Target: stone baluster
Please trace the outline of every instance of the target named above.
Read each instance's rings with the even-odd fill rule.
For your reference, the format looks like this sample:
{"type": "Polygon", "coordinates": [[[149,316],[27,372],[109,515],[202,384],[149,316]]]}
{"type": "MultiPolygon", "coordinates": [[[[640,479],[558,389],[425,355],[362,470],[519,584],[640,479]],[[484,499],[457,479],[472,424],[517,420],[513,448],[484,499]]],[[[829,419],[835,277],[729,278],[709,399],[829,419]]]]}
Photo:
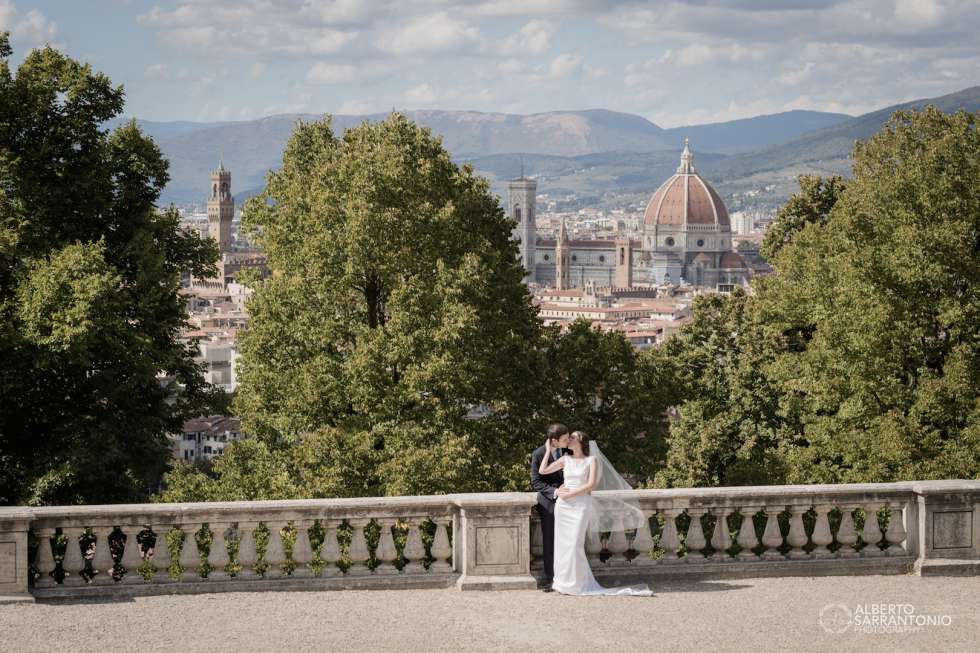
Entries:
{"type": "Polygon", "coordinates": [[[637,555],[632,561],[633,564],[649,564],[653,562],[651,559],[650,554],[653,547],[653,541],[650,528],[650,520],[651,514],[647,511],[643,511],[644,518],[638,527],[632,542],[632,546],[637,555]]]}
{"type": "Polygon", "coordinates": [[[285,575],[282,566],[286,559],[281,531],[286,524],[276,521],[274,522],[265,522],[269,535],[264,558],[266,564],[265,575],[266,578],[277,578],[285,575]]]}
{"type": "Polygon", "coordinates": [[[753,506],[747,506],[740,509],[743,518],[742,523],[737,536],[737,542],[741,548],[738,554],[739,560],[756,560],[759,558],[753,550],[758,544],[758,539],[756,535],[753,520],[753,516],[759,511],[759,507],[753,506]]]}
{"type": "Polygon", "coordinates": [[[588,527],[586,534],[585,547],[590,566],[594,568],[601,564],[600,556],[602,551],[603,545],[599,532],[593,530],[588,527]]]}
{"type": "Polygon", "coordinates": [[[769,560],[781,560],[785,558],[779,550],[783,543],[783,538],[779,526],[779,515],[785,506],[776,506],[770,505],[765,507],[766,520],[766,524],[762,539],[762,543],[765,547],[763,554],[763,558],[769,560]]]}
{"type": "Polygon", "coordinates": [[[62,562],[62,567],[65,573],[63,584],[67,586],[77,586],[86,584],[86,581],[82,574],[85,568],[85,560],[81,552],[79,539],[85,532],[85,528],[81,527],[65,527],[62,531],[66,538],[66,547],[64,556],[62,562]]]}
{"type": "Polygon", "coordinates": [[[167,545],[167,535],[170,531],[172,527],[168,524],[155,524],[151,527],[156,537],[152,552],[151,561],[155,571],[154,582],[168,582],[172,580],[169,574],[169,568],[171,564],[171,558],[169,549],[167,545]]]}
{"type": "Polygon", "coordinates": [[[114,526],[104,526],[100,527],[93,527],[93,533],[95,537],[95,552],[91,562],[92,568],[95,575],[91,582],[97,584],[111,584],[115,582],[112,575],[114,564],[114,560],[111,551],[110,542],[110,538],[114,531],[114,526]]]}
{"type": "Polygon", "coordinates": [[[364,529],[370,521],[366,519],[353,519],[348,521],[352,528],[352,539],[349,548],[349,555],[352,565],[348,571],[349,574],[356,575],[361,575],[371,573],[367,565],[370,559],[370,552],[368,548],[364,533],[364,529]]]}
{"type": "Polygon", "coordinates": [[[340,574],[340,569],[337,565],[341,558],[341,551],[338,539],[336,524],[324,522],[323,524],[325,531],[323,544],[321,550],[321,558],[324,564],[321,574],[327,576],[337,575],[340,574]]]}
{"type": "Polygon", "coordinates": [[[663,532],[660,544],[663,549],[663,560],[666,562],[676,561],[678,558],[677,552],[680,545],[678,533],[676,525],[676,519],[682,511],[675,508],[663,510],[665,521],[663,532]]]}
{"type": "Polygon", "coordinates": [[[732,545],[732,541],[727,520],[730,511],[725,507],[712,508],[712,513],[716,518],[715,524],[711,539],[711,545],[715,552],[712,557],[712,561],[723,562],[727,562],[731,560],[728,550],[732,545]]]}
{"type": "Polygon", "coordinates": [[[878,543],[882,538],[882,534],[878,519],[877,512],[885,504],[879,503],[869,503],[864,506],[866,513],[866,517],[861,536],[866,545],[861,551],[862,557],[878,557],[886,554],[878,547],[878,543]]]}
{"type": "Polygon", "coordinates": [[[889,501],[888,506],[890,516],[888,526],[885,534],[885,538],[889,545],[886,551],[886,555],[905,555],[907,552],[903,545],[907,537],[907,533],[904,522],[904,514],[901,503],[894,501],[889,501]]]}
{"type": "Polygon", "coordinates": [[[833,543],[833,535],[830,528],[828,515],[834,506],[827,504],[820,504],[814,506],[817,517],[811,539],[815,546],[811,554],[817,558],[823,558],[832,557],[833,553],[828,549],[829,545],[833,543]]]}
{"type": "Polygon", "coordinates": [[[690,517],[690,523],[685,540],[685,545],[687,549],[687,553],[685,557],[686,562],[695,564],[705,562],[705,557],[702,552],[706,545],[706,543],[701,522],[701,518],[707,511],[702,508],[689,508],[687,511],[690,517]]]}
{"type": "Polygon", "coordinates": [[[383,518],[378,520],[380,530],[380,534],[378,544],[375,555],[379,564],[374,573],[385,575],[397,574],[399,570],[394,566],[398,556],[396,547],[392,533],[392,529],[396,522],[395,518],[383,518]]]}
{"type": "Polygon", "coordinates": [[[309,537],[309,530],[313,524],[313,520],[298,520],[294,522],[296,531],[296,536],[292,554],[292,559],[296,566],[291,574],[295,577],[312,577],[312,570],[309,565],[312,561],[313,552],[309,537]]]}
{"type": "Polygon", "coordinates": [[[532,570],[543,569],[543,531],[541,523],[539,519],[532,519],[531,524],[531,552],[532,556],[531,565],[532,570]]]}
{"type": "Polygon", "coordinates": [[[231,563],[227,548],[227,531],[230,525],[226,523],[217,523],[209,526],[212,536],[208,560],[211,567],[208,578],[210,580],[224,580],[229,578],[227,567],[231,563]]]}
{"type": "Polygon", "coordinates": [[[433,542],[431,548],[431,554],[434,559],[430,566],[430,571],[438,573],[447,573],[452,571],[452,566],[449,560],[452,554],[452,550],[450,542],[446,523],[440,521],[436,521],[436,530],[433,542]]]}
{"type": "Polygon", "coordinates": [[[421,527],[422,521],[413,521],[408,524],[410,529],[408,534],[403,553],[406,559],[406,563],[403,571],[407,573],[423,573],[425,570],[424,565],[425,551],[421,536],[421,527]]]}
{"type": "Polygon", "coordinates": [[[238,531],[239,545],[237,559],[240,568],[237,574],[237,578],[246,579],[255,579],[258,575],[255,570],[255,566],[258,560],[255,538],[255,532],[259,525],[258,522],[244,521],[238,523],[237,529],[238,531]]]}
{"type": "Polygon", "coordinates": [[[35,582],[35,587],[52,587],[56,585],[56,581],[52,575],[56,568],[56,561],[53,554],[52,545],[52,539],[56,531],[52,528],[42,528],[35,531],[38,541],[38,551],[35,565],[40,575],[35,582]]]}
{"type": "Polygon", "coordinates": [[[852,515],[855,505],[844,504],[839,506],[842,512],[842,517],[836,539],[841,546],[836,553],[841,557],[846,558],[858,557],[858,553],[855,549],[858,537],[854,524],[852,515]]]}
{"type": "Polygon", "coordinates": [[[121,566],[126,570],[122,581],[128,584],[141,583],[145,582],[138,570],[144,561],[142,549],[138,541],[138,534],[143,530],[143,526],[128,526],[125,532],[125,542],[121,560],[121,566]]]}
{"type": "Polygon", "coordinates": [[[183,542],[180,553],[179,560],[182,569],[181,582],[196,582],[201,580],[199,569],[201,562],[201,558],[196,536],[202,525],[200,523],[182,524],[181,529],[184,534],[183,542]]]}
{"type": "Polygon", "coordinates": [[[809,554],[804,550],[808,540],[802,518],[803,514],[809,510],[808,506],[796,505],[792,505],[790,508],[791,515],[790,520],[790,529],[786,539],[787,543],[792,547],[788,554],[791,559],[799,559],[808,558],[809,554]]]}
{"type": "Polygon", "coordinates": [[[607,565],[620,566],[628,563],[626,556],[629,549],[629,543],[624,530],[624,526],[621,519],[617,519],[611,532],[607,546],[610,556],[606,562],[607,565]]]}

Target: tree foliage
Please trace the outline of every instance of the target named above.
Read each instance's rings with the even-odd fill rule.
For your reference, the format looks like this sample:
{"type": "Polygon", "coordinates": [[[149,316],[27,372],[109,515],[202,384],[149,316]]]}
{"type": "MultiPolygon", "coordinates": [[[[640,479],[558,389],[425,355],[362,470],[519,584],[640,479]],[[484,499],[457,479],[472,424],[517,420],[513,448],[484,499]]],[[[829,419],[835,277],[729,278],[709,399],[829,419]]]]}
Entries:
{"type": "Polygon", "coordinates": [[[663,462],[667,408],[677,399],[671,386],[664,384],[665,370],[659,359],[649,356],[641,356],[621,333],[614,331],[604,332],[595,328],[586,320],[577,320],[563,333],[553,330],[547,351],[550,387],[545,398],[545,412],[555,420],[586,432],[601,444],[603,451],[618,468],[642,479],[650,478],[663,462]]]}
{"type": "Polygon", "coordinates": [[[180,230],[176,211],[158,213],[153,206],[168,179],[167,164],[157,147],[132,122],[109,133],[101,126],[123,110],[123,91],[100,74],[50,48],[30,52],[14,74],[10,67],[7,35],[0,38],[0,361],[0,503],[42,503],[111,502],[139,499],[158,481],[169,457],[164,433],[178,431],[186,414],[198,411],[210,393],[188,347],[177,340],[187,315],[179,291],[180,270],[208,273],[216,254],[211,244],[180,230]],[[158,372],[170,374],[182,388],[176,395],[157,380],[158,372]]]}
{"type": "Polygon", "coordinates": [[[801,191],[793,195],[779,210],[774,221],[768,226],[759,254],[768,261],[773,261],[783,247],[790,243],[794,237],[808,224],[823,224],[828,220],[830,212],[847,185],[841,176],[835,175],[825,179],[818,176],[808,175],[800,175],[797,180],[801,191]]]}
{"type": "MultiPolygon", "coordinates": [[[[735,443],[752,441],[763,448],[748,467],[752,482],[849,482],[980,477],[980,182],[980,136],[976,128],[977,116],[962,112],[950,116],[931,107],[919,113],[897,112],[883,130],[854,149],[854,175],[832,204],[811,213],[827,218],[802,220],[771,259],[776,274],[755,281],[753,297],[715,301],[728,306],[699,305],[695,320],[674,347],[679,360],[694,358],[696,383],[689,400],[680,407],[681,421],[673,430],[666,481],[679,485],[740,482],[743,464],[726,461],[723,453],[735,443]],[[765,408],[757,416],[757,427],[733,439],[723,424],[755,403],[765,408]],[[755,378],[744,383],[714,382],[712,375],[698,377],[697,365],[704,369],[749,369],[755,378]]],[[[812,205],[817,190],[834,186],[810,179],[791,205],[812,205]]]]}
{"type": "Polygon", "coordinates": [[[240,387],[235,401],[245,429],[273,447],[291,448],[306,434],[327,426],[337,435],[325,447],[356,450],[377,458],[358,490],[361,494],[407,493],[489,488],[519,473],[531,438],[543,362],[540,327],[524,284],[508,222],[483,180],[453,163],[436,138],[397,113],[376,124],[365,123],[336,138],[328,120],[298,125],[285,150],[282,169],[270,174],[265,192],[245,205],[245,220],[268,255],[273,277],[258,283],[249,304],[251,327],[241,338],[240,387]],[[470,419],[470,410],[489,406],[489,417],[470,419]]]}

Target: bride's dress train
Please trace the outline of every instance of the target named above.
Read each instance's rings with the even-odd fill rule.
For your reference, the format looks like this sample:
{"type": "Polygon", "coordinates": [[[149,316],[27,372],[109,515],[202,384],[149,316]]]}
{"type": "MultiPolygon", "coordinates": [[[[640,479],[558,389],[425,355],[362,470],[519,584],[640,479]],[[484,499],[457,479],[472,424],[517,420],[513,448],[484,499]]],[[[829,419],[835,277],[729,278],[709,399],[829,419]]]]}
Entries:
{"type": "MultiPolygon", "coordinates": [[[[596,581],[590,567],[585,550],[585,539],[594,508],[591,494],[580,494],[568,500],[558,498],[555,506],[554,555],[554,579],[552,587],[556,591],[564,594],[581,595],[624,595],[651,596],[652,592],[646,584],[620,587],[605,588],[596,581]]],[[[567,455],[564,466],[564,482],[566,487],[573,490],[587,483],[592,456],[578,459],[567,455]]]]}

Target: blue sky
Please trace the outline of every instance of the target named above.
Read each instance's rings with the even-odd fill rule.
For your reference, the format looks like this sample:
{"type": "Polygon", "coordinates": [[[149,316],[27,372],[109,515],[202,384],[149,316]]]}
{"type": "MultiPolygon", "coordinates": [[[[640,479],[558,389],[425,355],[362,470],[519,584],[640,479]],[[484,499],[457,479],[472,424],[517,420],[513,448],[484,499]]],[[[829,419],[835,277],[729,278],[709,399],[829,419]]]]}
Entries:
{"type": "Polygon", "coordinates": [[[980,83],[980,0],[795,0],[716,0],[623,2],[587,0],[179,0],[0,0],[0,30],[11,30],[15,64],[30,48],[49,43],[86,62],[126,87],[127,114],[151,120],[240,120],[280,113],[354,113],[425,108],[525,113],[563,109],[605,108],[640,114],[665,127],[724,120],[798,108],[859,113],[906,100],[943,94],[980,83]]]}

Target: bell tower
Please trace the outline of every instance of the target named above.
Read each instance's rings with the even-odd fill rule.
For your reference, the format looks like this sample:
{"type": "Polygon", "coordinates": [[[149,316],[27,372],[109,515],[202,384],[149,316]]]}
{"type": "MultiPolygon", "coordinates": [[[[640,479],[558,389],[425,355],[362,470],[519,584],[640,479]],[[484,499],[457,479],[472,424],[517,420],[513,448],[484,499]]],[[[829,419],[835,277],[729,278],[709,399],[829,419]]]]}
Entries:
{"type": "Polygon", "coordinates": [[[219,162],[218,169],[211,172],[211,187],[207,207],[209,226],[209,234],[217,243],[221,253],[229,252],[231,244],[231,228],[234,211],[234,200],[231,194],[231,172],[224,169],[223,162],[219,162]]]}
{"type": "Polygon", "coordinates": [[[558,290],[567,290],[571,288],[570,271],[570,243],[564,218],[562,218],[555,250],[556,270],[556,283],[555,288],[558,290]]]}
{"type": "Polygon", "coordinates": [[[508,216],[517,223],[512,232],[512,238],[519,242],[519,260],[526,271],[525,282],[536,282],[535,268],[536,224],[536,192],[537,184],[536,180],[525,178],[522,171],[521,177],[508,183],[508,216]]]}

